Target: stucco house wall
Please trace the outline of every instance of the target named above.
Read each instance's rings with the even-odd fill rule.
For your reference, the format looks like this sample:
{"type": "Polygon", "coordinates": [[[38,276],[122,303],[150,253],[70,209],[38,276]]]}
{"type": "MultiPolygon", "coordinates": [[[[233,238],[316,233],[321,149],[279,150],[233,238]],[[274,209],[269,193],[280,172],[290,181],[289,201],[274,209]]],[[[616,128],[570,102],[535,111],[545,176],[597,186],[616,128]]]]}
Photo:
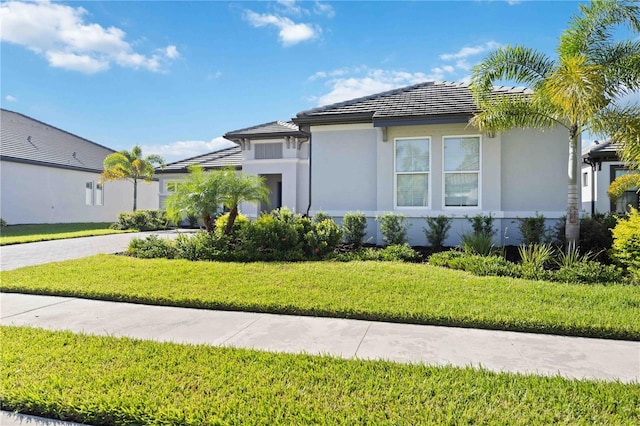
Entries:
{"type": "Polygon", "coordinates": [[[411,225],[408,234],[411,245],[427,245],[423,229],[427,225],[423,217],[443,214],[455,218],[446,244],[456,245],[462,235],[470,230],[468,218],[479,214],[495,216],[496,244],[518,244],[520,239],[517,218],[532,217],[538,212],[546,217],[550,227],[565,213],[568,150],[563,129],[550,129],[546,131],[516,130],[491,137],[482,135],[465,124],[444,124],[388,127],[385,141],[382,130],[370,124],[311,126],[313,159],[312,168],[312,212],[323,211],[338,219],[350,211],[362,211],[368,218],[368,230],[373,242],[382,243],[382,237],[374,218],[388,212],[405,215],[411,225]],[[479,207],[445,207],[444,200],[443,137],[463,135],[480,137],[481,154],[479,207]],[[399,138],[410,138],[430,137],[429,203],[426,207],[399,207],[395,206],[394,159],[394,141],[399,138]]]}
{"type": "MultiPolygon", "coordinates": [[[[124,181],[104,182],[102,206],[98,204],[98,191],[96,190],[100,177],[100,173],[95,173],[7,161],[1,161],[0,166],[0,215],[9,224],[63,223],[84,222],[115,222],[120,212],[132,210],[133,196],[133,184],[124,181]],[[87,203],[86,182],[92,182],[91,203],[87,203]]],[[[138,188],[138,209],[158,209],[158,181],[150,184],[139,183],[138,188]]]]}

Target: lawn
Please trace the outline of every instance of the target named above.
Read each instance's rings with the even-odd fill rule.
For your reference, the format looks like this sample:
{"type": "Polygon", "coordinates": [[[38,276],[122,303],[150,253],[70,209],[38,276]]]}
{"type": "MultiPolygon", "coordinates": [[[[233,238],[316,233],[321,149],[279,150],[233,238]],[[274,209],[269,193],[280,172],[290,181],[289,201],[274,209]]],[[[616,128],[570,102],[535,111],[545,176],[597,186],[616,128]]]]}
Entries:
{"type": "Polygon", "coordinates": [[[3,343],[0,392],[3,409],[94,424],[177,424],[192,425],[225,424],[554,424],[638,424],[640,420],[640,385],[497,373],[469,368],[438,367],[357,360],[346,360],[322,356],[278,354],[239,349],[181,345],[120,338],[90,336],[25,328],[1,327],[0,331],[3,343]]]}
{"type": "Polygon", "coordinates": [[[640,340],[640,287],[620,285],[583,285],[554,283],[497,277],[479,277],[463,272],[428,265],[390,262],[349,262],[247,263],[197,262],[160,259],[146,260],[114,255],[101,255],[82,259],[0,272],[0,287],[1,291],[73,296],[107,300],[202,308],[335,317],[506,330],[593,337],[640,340]]]}
{"type": "Polygon", "coordinates": [[[110,223],[62,223],[60,224],[47,224],[13,225],[0,228],[0,245],[7,245],[61,239],[73,238],[121,233],[130,231],[126,231],[109,229],[110,223]]]}

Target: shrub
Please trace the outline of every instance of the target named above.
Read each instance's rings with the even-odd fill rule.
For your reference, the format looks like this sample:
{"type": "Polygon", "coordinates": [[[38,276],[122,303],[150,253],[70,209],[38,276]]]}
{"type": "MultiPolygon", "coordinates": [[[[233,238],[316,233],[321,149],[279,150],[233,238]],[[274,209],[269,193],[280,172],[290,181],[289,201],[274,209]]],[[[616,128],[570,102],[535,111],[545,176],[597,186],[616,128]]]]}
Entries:
{"type": "Polygon", "coordinates": [[[482,256],[487,256],[492,255],[495,251],[495,247],[493,243],[493,237],[490,235],[482,232],[480,233],[466,234],[462,236],[461,242],[463,251],[470,254],[474,254],[482,256]]]}
{"type": "Polygon", "coordinates": [[[624,274],[622,270],[613,265],[604,265],[595,261],[580,261],[568,266],[564,266],[554,273],[553,280],[570,283],[596,284],[611,283],[619,283],[624,281],[624,274]]]}
{"type": "Polygon", "coordinates": [[[521,259],[522,271],[523,277],[529,279],[546,279],[549,277],[550,273],[545,269],[553,258],[555,251],[551,245],[541,244],[531,244],[529,245],[521,245],[518,250],[521,259]]]}
{"type": "MultiPolygon", "coordinates": [[[[245,216],[239,213],[236,218],[231,231],[231,235],[236,235],[241,229],[249,223],[249,219],[245,216]]],[[[225,228],[227,224],[229,217],[229,212],[219,216],[215,221],[215,233],[218,235],[222,235],[225,228]]]]}
{"type": "Polygon", "coordinates": [[[423,226],[423,231],[429,244],[435,249],[441,249],[447,237],[452,224],[453,218],[443,215],[439,215],[435,217],[425,217],[428,228],[423,226]]]}
{"type": "Polygon", "coordinates": [[[304,236],[311,230],[311,220],[290,213],[288,209],[283,212],[275,211],[263,214],[254,222],[243,228],[239,236],[240,243],[247,252],[247,256],[252,260],[303,260],[305,256],[304,236]]]}
{"type": "Polygon", "coordinates": [[[590,261],[593,256],[590,252],[582,254],[579,247],[572,243],[567,246],[566,250],[559,250],[556,262],[559,267],[571,268],[578,263],[590,261]]]}
{"type": "Polygon", "coordinates": [[[333,219],[327,213],[319,211],[314,214],[312,218],[312,223],[318,223],[323,221],[327,219],[333,219]]]}
{"type": "Polygon", "coordinates": [[[409,224],[405,223],[405,216],[401,214],[397,215],[392,213],[387,213],[381,216],[377,216],[376,219],[380,224],[380,228],[382,235],[382,237],[386,245],[401,245],[406,243],[407,237],[406,237],[409,224]]]}
{"type": "MultiPolygon", "coordinates": [[[[617,218],[615,214],[605,214],[597,213],[591,216],[580,218],[580,230],[579,247],[584,252],[591,252],[596,260],[606,263],[610,263],[611,259],[609,255],[613,242],[612,229],[616,226],[617,218]]],[[[565,221],[563,217],[554,227],[554,244],[562,247],[566,246],[565,233],[565,221]]]]}
{"type": "Polygon", "coordinates": [[[312,229],[305,234],[305,240],[312,256],[323,257],[329,253],[333,252],[342,239],[342,232],[340,228],[331,218],[316,223],[312,223],[311,228],[312,229]]]}
{"type": "Polygon", "coordinates": [[[495,235],[496,231],[493,226],[494,218],[491,214],[487,215],[487,216],[479,214],[471,218],[467,216],[467,220],[472,224],[473,233],[477,235],[480,234],[484,234],[492,237],[495,235]]]}
{"type": "Polygon", "coordinates": [[[429,258],[429,263],[435,266],[442,266],[454,269],[463,270],[479,276],[495,275],[499,276],[522,277],[522,268],[518,265],[508,261],[501,256],[481,256],[452,250],[452,251],[436,253],[429,258]]]}
{"type": "Polygon", "coordinates": [[[367,220],[364,214],[360,212],[349,212],[344,216],[342,228],[345,243],[352,246],[357,249],[362,246],[364,238],[366,235],[367,220]]]}
{"type": "Polygon", "coordinates": [[[238,256],[229,246],[230,237],[222,235],[213,234],[203,231],[192,234],[182,234],[177,237],[174,243],[175,253],[175,257],[192,261],[205,260],[214,261],[212,260],[225,261],[236,260],[238,256]]]}
{"type": "Polygon", "coordinates": [[[127,252],[129,255],[140,258],[164,258],[171,259],[175,257],[176,251],[171,240],[161,238],[156,235],[151,235],[143,239],[137,238],[132,239],[128,247],[127,252]]]}
{"type": "Polygon", "coordinates": [[[640,283],[640,213],[637,209],[631,208],[630,212],[624,218],[620,218],[617,224],[613,229],[613,239],[612,254],[615,260],[628,270],[631,275],[632,280],[637,283],[640,283]]]}
{"type": "Polygon", "coordinates": [[[4,219],[0,218],[0,227],[6,227],[7,225],[7,223],[4,219]]]}
{"type": "Polygon", "coordinates": [[[525,245],[542,244],[545,240],[546,235],[545,218],[543,215],[536,213],[535,217],[521,218],[517,218],[518,226],[522,239],[521,243],[525,245]]]}
{"type": "Polygon", "coordinates": [[[401,245],[391,245],[381,249],[379,248],[366,248],[354,251],[339,253],[334,255],[332,259],[339,261],[388,261],[411,262],[418,262],[421,256],[406,243],[401,245]]]}
{"type": "Polygon", "coordinates": [[[118,221],[111,226],[112,229],[125,230],[130,230],[147,231],[167,229],[168,225],[168,221],[166,214],[163,210],[139,210],[132,212],[123,212],[118,215],[118,221]]]}

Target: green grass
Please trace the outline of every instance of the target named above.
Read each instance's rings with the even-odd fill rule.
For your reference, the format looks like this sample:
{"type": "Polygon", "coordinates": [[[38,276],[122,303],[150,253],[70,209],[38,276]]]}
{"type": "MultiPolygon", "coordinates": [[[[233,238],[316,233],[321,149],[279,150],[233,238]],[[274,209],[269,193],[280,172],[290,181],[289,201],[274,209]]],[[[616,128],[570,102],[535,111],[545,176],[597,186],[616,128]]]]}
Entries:
{"type": "Polygon", "coordinates": [[[88,258],[0,272],[0,287],[1,291],[73,296],[109,300],[201,308],[337,317],[534,332],[553,334],[640,340],[640,287],[619,285],[579,285],[494,277],[479,277],[463,272],[421,264],[381,262],[225,263],[158,259],[146,260],[114,255],[100,255],[88,258]]]}
{"type": "Polygon", "coordinates": [[[3,409],[93,424],[172,424],[195,425],[220,424],[316,424],[320,425],[355,424],[503,424],[518,425],[541,424],[638,424],[640,420],[640,385],[499,373],[467,368],[437,367],[357,360],[346,360],[322,356],[278,354],[239,349],[157,343],[123,338],[89,336],[25,328],[1,327],[2,338],[0,396],[3,409]]]}
{"type": "Polygon", "coordinates": [[[132,231],[125,231],[108,229],[111,223],[62,223],[60,224],[45,224],[15,225],[4,227],[0,229],[0,246],[4,245],[19,244],[33,242],[82,237],[113,234],[132,231]]]}

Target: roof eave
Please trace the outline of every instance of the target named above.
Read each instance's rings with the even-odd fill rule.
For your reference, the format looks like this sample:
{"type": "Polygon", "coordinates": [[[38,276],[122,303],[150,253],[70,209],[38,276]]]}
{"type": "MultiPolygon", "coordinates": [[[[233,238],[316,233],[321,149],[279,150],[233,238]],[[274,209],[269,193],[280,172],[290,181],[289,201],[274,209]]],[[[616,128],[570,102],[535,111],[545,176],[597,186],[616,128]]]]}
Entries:
{"type": "Polygon", "coordinates": [[[309,136],[308,133],[301,131],[294,131],[290,132],[280,132],[250,133],[227,133],[223,135],[224,138],[233,141],[238,139],[242,139],[246,138],[251,139],[271,139],[290,136],[295,137],[307,138],[309,136]]]}
{"type": "Polygon", "coordinates": [[[365,113],[356,113],[348,114],[350,113],[329,114],[309,115],[311,116],[303,115],[299,115],[291,120],[298,125],[322,125],[345,124],[352,124],[373,123],[373,112],[367,112],[365,113]]]}
{"type": "Polygon", "coordinates": [[[473,116],[472,112],[462,114],[433,115],[421,116],[407,116],[374,118],[373,121],[374,127],[388,127],[399,126],[422,125],[445,124],[451,124],[468,123],[473,116]]]}

